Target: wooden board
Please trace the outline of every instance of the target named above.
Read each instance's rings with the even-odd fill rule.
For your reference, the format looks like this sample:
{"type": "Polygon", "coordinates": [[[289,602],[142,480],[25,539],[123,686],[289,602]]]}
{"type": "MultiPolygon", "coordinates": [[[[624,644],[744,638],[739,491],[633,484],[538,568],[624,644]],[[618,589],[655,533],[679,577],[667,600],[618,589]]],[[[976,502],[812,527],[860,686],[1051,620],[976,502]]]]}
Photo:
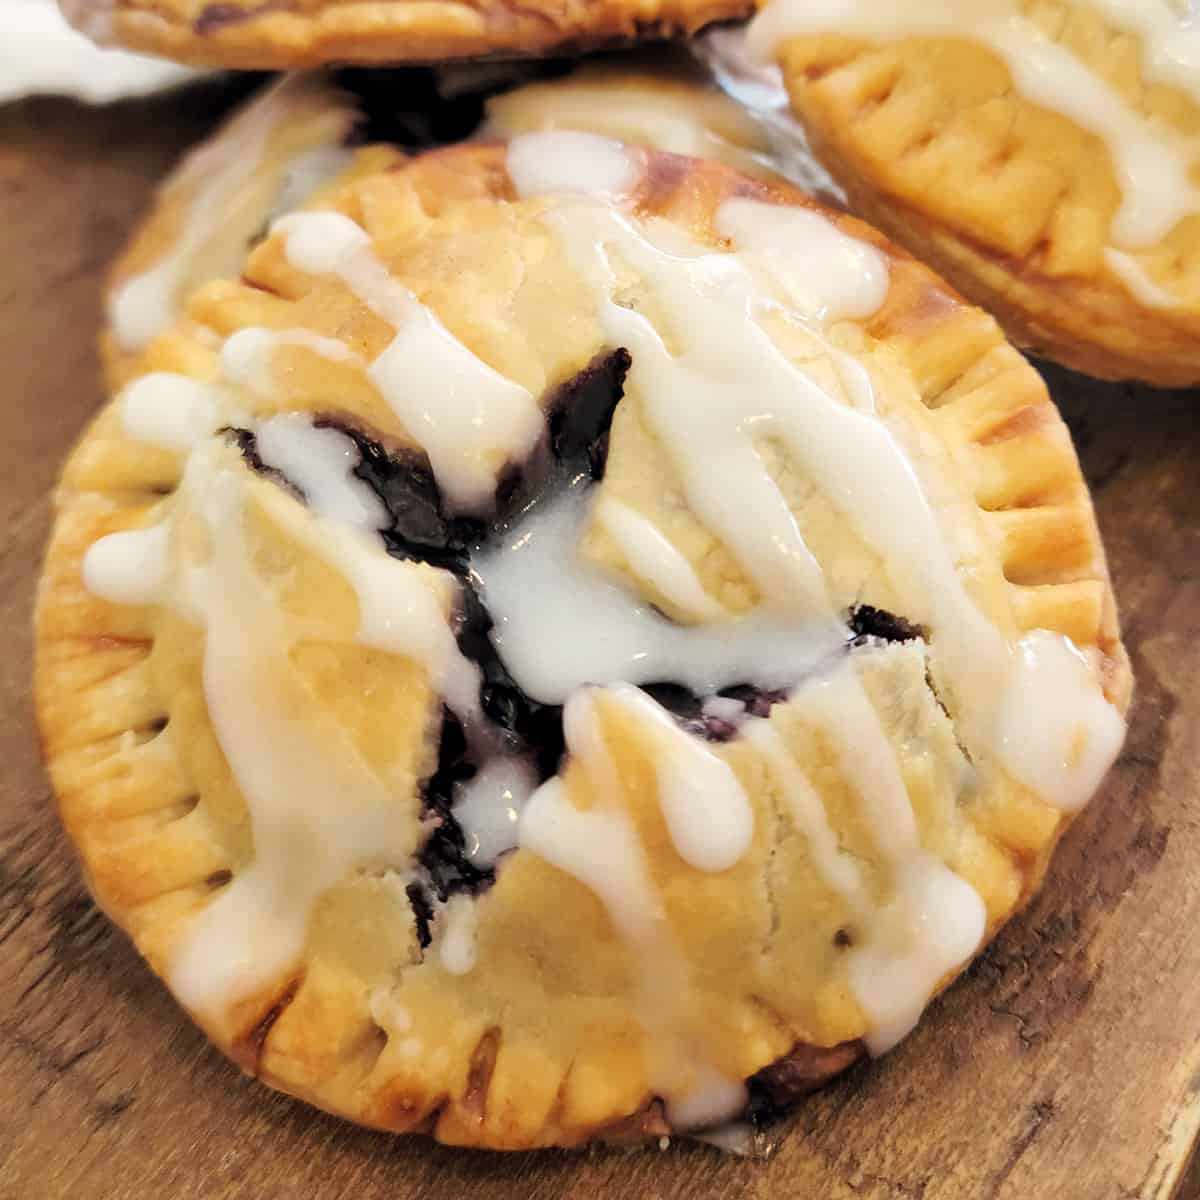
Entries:
{"type": "Polygon", "coordinates": [[[1200,396],[1095,385],[1061,372],[1050,373],[1094,488],[1140,687],[1127,748],[1106,787],[1064,843],[1046,890],[928,1015],[919,1030],[885,1060],[864,1066],[802,1107],[769,1162],[738,1161],[704,1147],[676,1144],[666,1152],[499,1155],[446,1150],[421,1139],[395,1139],[349,1127],[247,1081],[205,1044],[123,939],[91,906],[56,818],[38,758],[28,695],[30,603],[58,461],[101,397],[94,351],[103,269],[171,159],[210,123],[221,97],[206,93],[95,112],[48,100],[0,110],[0,704],[0,1099],[0,1200],[131,1200],[304,1197],[404,1200],[583,1197],[593,1200],[712,1200],[735,1197],[817,1200],[1152,1200],[1200,1196],[1200,1165],[1189,1182],[1189,1159],[1200,1128],[1200,701],[1200,396]]]}

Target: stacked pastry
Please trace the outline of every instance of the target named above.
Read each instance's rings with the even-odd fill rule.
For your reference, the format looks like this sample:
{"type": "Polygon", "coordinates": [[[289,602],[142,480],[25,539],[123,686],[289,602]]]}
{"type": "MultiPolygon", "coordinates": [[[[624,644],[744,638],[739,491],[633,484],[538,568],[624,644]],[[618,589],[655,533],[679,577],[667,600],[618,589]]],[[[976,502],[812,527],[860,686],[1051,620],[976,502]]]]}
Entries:
{"type": "MultiPolygon", "coordinates": [[[[328,69],[275,82],[177,170],[112,275],[104,350],[112,397],[66,462],[39,600],[36,693],[59,805],[97,898],[215,1043],[259,1078],[356,1121],[501,1149],[692,1133],[732,1143],[862,1056],[885,1053],[1039,885],[1058,837],[1099,786],[1122,741],[1131,682],[1095,519],[1069,436],[1039,376],[997,325],[898,244],[936,264],[1019,339],[1093,371],[1192,380],[1194,59],[1165,0],[776,1],[751,24],[751,49],[780,61],[793,105],[847,196],[900,243],[789,185],[762,124],[661,48],[639,59],[442,69],[328,69]]],[[[305,6],[118,1],[72,14],[95,35],[194,61],[269,67],[544,54],[696,30],[745,13],[742,2],[520,8],[390,0],[305,6]]]]}

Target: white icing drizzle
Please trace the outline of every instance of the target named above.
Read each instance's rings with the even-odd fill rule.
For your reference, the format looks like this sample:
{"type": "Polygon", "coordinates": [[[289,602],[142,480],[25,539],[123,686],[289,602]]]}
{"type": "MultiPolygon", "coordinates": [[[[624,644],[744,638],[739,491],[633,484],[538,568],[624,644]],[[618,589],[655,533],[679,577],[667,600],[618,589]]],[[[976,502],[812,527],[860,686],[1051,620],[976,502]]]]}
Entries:
{"type": "Polygon", "coordinates": [[[618,805],[623,785],[606,747],[597,710],[597,689],[581,689],[573,694],[564,708],[563,725],[568,750],[588,782],[594,807],[583,811],[571,803],[563,777],[557,775],[534,792],[520,819],[519,845],[578,880],[601,900],[617,933],[627,946],[636,985],[635,1002],[639,1020],[646,1034],[646,1056],[651,1088],[665,1099],[668,1119],[676,1130],[718,1125],[745,1110],[745,1086],[724,1076],[693,1052],[694,1036],[687,1028],[688,969],[674,941],[662,903],[651,877],[642,844],[629,815],[618,805]]]}
{"type": "Polygon", "coordinates": [[[1109,269],[1118,278],[1134,299],[1147,308],[1167,309],[1176,307],[1180,300],[1156,282],[1138,260],[1130,254],[1108,247],[1105,252],[1105,261],[1109,269]]]}
{"type": "Polygon", "coordinates": [[[221,353],[222,372],[226,378],[260,396],[272,396],[277,390],[273,370],[273,358],[276,348],[282,346],[301,347],[326,359],[366,370],[367,362],[341,340],[316,334],[306,329],[273,330],[259,327],[250,327],[236,331],[224,343],[221,353]]]}
{"type": "Polygon", "coordinates": [[[357,643],[421,663],[428,675],[430,688],[441,696],[472,734],[480,729],[479,668],[461,654],[449,622],[443,590],[452,583],[445,572],[422,564],[400,564],[388,554],[381,540],[362,530],[349,529],[270,492],[263,494],[274,516],[295,540],[338,572],[354,588],[359,604],[357,643]]]}
{"type": "Polygon", "coordinates": [[[441,324],[437,317],[394,277],[374,253],[369,235],[347,217],[334,211],[290,214],[273,227],[284,235],[287,260],[297,269],[313,275],[334,276],[396,331],[393,339],[370,366],[368,374],[382,396],[430,458],[430,465],[448,503],[459,511],[484,511],[493,500],[499,474],[508,462],[525,457],[544,430],[543,414],[530,393],[483,362],[441,324]]]}
{"type": "Polygon", "coordinates": [[[449,974],[461,976],[469,973],[474,967],[477,955],[476,941],[477,919],[477,908],[474,898],[466,895],[452,896],[440,910],[437,917],[438,939],[438,957],[442,966],[449,974]]]}
{"type": "MultiPolygon", "coordinates": [[[[196,189],[181,218],[181,228],[169,250],[144,271],[125,280],[109,298],[109,317],[118,345],[127,353],[139,352],[156,336],[170,328],[181,314],[184,297],[179,295],[195,265],[196,258],[218,232],[227,210],[227,201],[245,187],[258,169],[273,130],[288,110],[290,92],[307,84],[283,82],[263,98],[248,106],[217,138],[193,151],[172,182],[175,187],[196,189]]],[[[236,258],[226,263],[213,262],[212,275],[235,271],[245,251],[243,246],[236,246],[236,258]]]]}
{"type": "Polygon", "coordinates": [[[494,621],[492,641],[520,688],[541,703],[563,703],[577,689],[588,684],[678,682],[703,695],[751,678],[765,687],[788,687],[831,659],[845,643],[846,633],[830,615],[825,621],[800,621],[764,613],[713,624],[686,626],[669,621],[619,583],[578,558],[577,550],[590,496],[568,491],[516,526],[501,546],[472,556],[472,565],[494,621]]]}
{"type": "Polygon", "coordinates": [[[706,697],[702,704],[702,712],[707,716],[735,724],[741,721],[745,716],[745,706],[742,700],[717,695],[706,697]]]}
{"type": "Polygon", "coordinates": [[[872,1054],[883,1054],[911,1031],[940,981],[974,955],[986,931],[987,915],[983,901],[970,885],[920,845],[910,803],[895,752],[849,662],[825,680],[804,685],[796,695],[804,700],[806,718],[816,722],[831,742],[841,776],[848,780],[867,818],[866,823],[889,868],[891,897],[880,909],[874,905],[856,862],[841,851],[817,792],[768,721],[751,721],[742,733],[763,756],[797,828],[806,836],[813,863],[824,882],[844,899],[863,942],[847,952],[847,972],[852,994],[870,1023],[866,1042],[872,1054]]]}
{"type": "Polygon", "coordinates": [[[998,737],[1004,748],[1004,760],[1013,774],[1053,805],[1068,811],[1079,810],[1096,791],[1121,745],[1125,732],[1122,718],[1097,688],[1091,665],[1067,637],[1045,630],[1035,630],[1020,641],[1015,680],[1002,696],[998,720],[998,737]],[[1030,696],[1039,696],[1039,704],[1030,704],[1030,696]]]}
{"type": "Polygon", "coordinates": [[[747,1089],[742,1081],[734,1079],[703,1063],[691,1066],[689,1083],[685,1091],[675,1085],[666,1105],[666,1113],[672,1129],[678,1131],[705,1130],[726,1125],[736,1116],[745,1112],[748,1098],[747,1089]]]}
{"type": "Polygon", "coordinates": [[[486,120],[476,135],[484,139],[506,141],[522,133],[537,130],[584,130],[636,145],[645,145],[676,154],[720,161],[753,174],[774,174],[777,168],[761,147],[764,140],[757,121],[741,107],[729,104],[716,90],[668,73],[656,77],[620,72],[614,75],[601,65],[594,73],[586,68],[561,81],[534,83],[489,98],[486,103],[486,120]]]}
{"type": "Polygon", "coordinates": [[[591,133],[567,130],[551,130],[524,134],[512,140],[507,157],[507,170],[519,194],[526,197],[543,194],[579,192],[616,197],[633,192],[642,174],[634,156],[621,142],[591,133]]]}
{"type": "Polygon", "coordinates": [[[761,1136],[752,1125],[745,1121],[731,1120],[694,1136],[695,1141],[711,1145],[726,1153],[741,1157],[765,1157],[767,1150],[759,1146],[761,1136]]]}
{"type": "Polygon", "coordinates": [[[736,197],[726,200],[717,211],[715,226],[720,235],[732,241],[742,253],[743,261],[757,255],[770,267],[775,285],[783,292],[793,309],[808,318],[824,322],[871,317],[884,303],[889,289],[889,273],[886,258],[872,245],[847,235],[825,216],[801,207],[784,207],[736,197]],[[797,263],[804,262],[803,274],[796,272],[797,263]]]}
{"type": "MultiPolygon", "coordinates": [[[[415,822],[403,819],[402,806],[415,795],[415,778],[383,784],[336,725],[332,725],[289,661],[288,646],[296,634],[251,563],[243,526],[249,477],[243,467],[219,464],[217,443],[204,442],[193,449],[166,522],[146,530],[108,535],[89,548],[84,567],[85,584],[97,594],[121,603],[161,602],[205,629],[203,688],[212,728],[248,807],[256,858],[189,926],[170,968],[172,986],[185,1004],[197,1011],[218,1014],[224,1006],[278,979],[302,951],[311,908],[320,895],[355,869],[406,864],[414,849],[415,822]],[[210,558],[202,565],[165,569],[172,523],[198,513],[209,529],[210,558]]],[[[470,729],[479,729],[478,669],[461,655],[447,620],[443,572],[390,559],[378,538],[321,515],[320,507],[371,525],[381,517],[352,502],[344,446],[334,446],[323,435],[345,442],[339,433],[314,429],[304,418],[290,415],[268,420],[259,428],[267,458],[285,466],[311,494],[316,506],[307,512],[273,487],[261,490],[261,501],[288,535],[339,571],[356,591],[360,612],[356,641],[423,664],[431,684],[470,729]]],[[[205,426],[217,425],[221,389],[199,387],[179,377],[148,377],[149,381],[122,407],[126,423],[143,440],[176,447],[186,445],[205,426]],[[163,412],[155,412],[154,397],[163,399],[163,412]]],[[[450,950],[450,962],[464,964],[463,934],[450,950]]]]}
{"type": "Polygon", "coordinates": [[[848,966],[851,989],[871,1024],[866,1045],[876,1055],[891,1048],[912,1029],[941,978],[970,958],[983,938],[988,920],[984,903],[971,886],[920,845],[915,819],[895,752],[849,662],[827,678],[807,685],[821,696],[808,712],[831,742],[841,776],[850,783],[866,816],[871,835],[892,869],[892,898],[869,923],[866,943],[850,952],[848,966]]]}
{"type": "Polygon", "coordinates": [[[795,393],[810,395],[831,410],[843,407],[823,394],[812,379],[783,357],[753,317],[753,302],[765,297],[736,255],[704,253],[685,258],[660,249],[614,209],[586,201],[548,213],[546,220],[559,234],[568,252],[601,295],[601,321],[611,344],[627,347],[633,358],[625,389],[637,395],[650,424],[675,463],[689,507],[720,537],[761,591],[767,607],[798,616],[826,615],[830,609],[823,572],[802,538],[786,502],[761,460],[754,438],[784,432],[775,401],[783,389],[795,413],[816,408],[796,402],[795,393]],[[669,317],[671,331],[681,343],[680,354],[672,355],[655,326],[641,313],[620,307],[610,298],[618,284],[607,254],[610,247],[639,272],[669,317]]]}
{"type": "Polygon", "coordinates": [[[646,693],[625,683],[606,688],[606,696],[635,716],[644,729],[652,730],[655,743],[654,761],[659,803],[677,854],[692,867],[707,873],[717,873],[730,869],[743,857],[753,840],[754,820],[750,802],[731,768],[700,739],[682,730],[672,717],[646,693]]]}
{"type": "MultiPolygon", "coordinates": [[[[958,0],[908,0],[903,4],[882,4],[853,0],[773,0],[752,23],[748,40],[750,52],[767,60],[789,38],[813,34],[833,34],[879,40],[925,37],[959,38],[983,43],[1005,62],[1020,93],[1038,106],[1059,113],[1106,143],[1124,197],[1110,230],[1116,247],[1126,250],[1142,249],[1163,239],[1180,220],[1200,207],[1200,191],[1190,179],[1197,157],[1197,142],[1131,107],[1118,92],[1065,48],[1045,35],[1022,14],[1016,0],[990,0],[984,5],[964,5],[958,0]]],[[[1185,26],[1164,0],[1075,0],[1078,5],[1092,8],[1117,26],[1138,34],[1143,41],[1143,63],[1147,77],[1182,86],[1200,101],[1200,31],[1185,26]]]]}
{"type": "Polygon", "coordinates": [[[808,692],[820,697],[805,714],[822,729],[831,743],[841,775],[857,793],[866,811],[869,824],[883,854],[894,861],[917,844],[917,827],[895,754],[873,707],[858,681],[854,668],[847,659],[835,672],[808,685],[808,692]]]}
{"type": "Polygon", "coordinates": [[[521,813],[537,782],[529,763],[511,757],[497,757],[484,764],[472,778],[456,788],[453,801],[453,814],[464,833],[466,858],[476,866],[490,868],[502,854],[516,847],[518,824],[521,813]]]}
{"type": "Polygon", "coordinates": [[[389,525],[389,517],[380,499],[368,485],[352,473],[360,461],[360,454],[353,440],[339,430],[314,426],[308,415],[284,414],[269,419],[260,425],[256,434],[256,448],[263,465],[277,469],[302,492],[306,501],[314,511],[332,520],[364,530],[379,530],[389,525]]]}
{"type": "Polygon", "coordinates": [[[407,1033],[412,1027],[412,1020],[410,1011],[398,1002],[392,990],[387,987],[377,986],[371,990],[368,999],[369,1012],[374,1022],[390,1034],[407,1033]]]}
{"type": "MultiPolygon", "coordinates": [[[[1027,639],[1015,650],[972,601],[910,460],[874,411],[841,403],[782,353],[755,318],[771,302],[738,254],[668,253],[613,208],[587,200],[566,201],[544,217],[599,294],[602,321],[612,344],[627,347],[633,359],[625,390],[636,395],[678,470],[690,507],[717,531],[762,592],[764,604],[815,621],[832,616],[823,573],[805,544],[781,492],[767,472],[752,438],[772,435],[784,443],[799,469],[838,507],[865,543],[877,550],[906,612],[930,629],[931,666],[947,692],[966,741],[978,755],[1007,761],[1013,748],[996,729],[997,698],[1015,690],[1030,708],[1029,732],[1046,750],[1021,755],[1023,768],[1060,756],[1061,721],[1047,692],[1024,690],[1021,660],[1045,652],[1046,642],[1027,639]],[[618,285],[608,257],[611,251],[639,271],[679,346],[673,355],[649,319],[610,300],[618,285]]],[[[1098,719],[1078,736],[1096,741],[1093,750],[1077,756],[1082,780],[1092,777],[1082,764],[1112,760],[1121,744],[1112,721],[1098,719]]],[[[762,226],[783,219],[796,277],[804,278],[805,261],[787,210],[761,204],[757,219],[762,226]]],[[[1053,773],[1023,779],[1049,799],[1063,780],[1053,773]]],[[[875,289],[873,270],[862,287],[875,289]]]]}
{"type": "Polygon", "coordinates": [[[665,919],[649,878],[640,841],[628,819],[609,811],[580,811],[569,802],[564,781],[556,776],[534,792],[520,820],[519,845],[581,881],[601,899],[621,937],[636,946],[654,942],[654,926],[665,919]]]}
{"type": "MultiPolygon", "coordinates": [[[[1092,676],[1064,675],[1058,640],[1035,632],[1013,648],[970,599],[912,465],[859,387],[851,389],[851,405],[827,393],[781,353],[755,318],[777,301],[762,285],[763,250],[793,313],[818,325],[845,313],[869,315],[887,293],[883,259],[849,253],[832,226],[796,220],[794,212],[741,202],[718,213],[716,225],[739,253],[716,256],[673,236],[668,248],[609,206],[579,199],[562,201],[543,216],[596,293],[608,342],[631,350],[633,365],[625,382],[676,465],[690,508],[721,535],[761,591],[764,604],[790,610],[801,621],[826,622],[832,614],[823,579],[751,437],[770,435],[784,442],[800,470],[839,508],[865,542],[878,550],[906,611],[930,627],[932,668],[947,684],[968,744],[1061,804],[1092,790],[1119,747],[1123,724],[1092,676]],[[610,253],[638,273],[653,302],[632,311],[613,302],[618,289],[610,253]],[[808,278],[808,245],[843,278],[814,286],[811,304],[798,303],[788,281],[808,278]],[[670,332],[672,351],[643,312],[652,310],[670,332]],[[1055,687],[1030,686],[1044,676],[1056,678],[1055,687]]],[[[812,843],[818,868],[855,911],[871,913],[862,941],[848,957],[850,985],[868,1021],[868,1045],[882,1053],[908,1032],[939,982],[974,953],[986,929],[986,907],[971,887],[922,846],[897,757],[851,667],[846,666],[823,681],[816,711],[890,870],[890,900],[874,911],[855,868],[842,858],[814,789],[768,740],[763,746],[789,807],[812,843]]],[[[496,644],[518,678],[534,647],[512,640],[515,592],[502,597],[484,569],[485,585],[500,614],[496,644]]],[[[545,526],[521,532],[507,555],[510,564],[545,526]]],[[[601,619],[586,622],[594,642],[607,625],[601,619]]],[[[527,576],[525,597],[538,590],[527,576]]]]}
{"type": "Polygon", "coordinates": [[[1144,70],[1150,79],[1180,88],[1200,102],[1200,27],[1196,22],[1197,14],[1193,0],[1080,0],[1084,5],[1101,15],[1109,24],[1137,34],[1141,38],[1144,70]]]}
{"type": "Polygon", "coordinates": [[[796,827],[806,838],[813,863],[824,882],[845,900],[852,913],[859,918],[869,910],[870,904],[856,861],[841,852],[836,833],[829,824],[821,798],[807,777],[789,753],[772,723],[766,720],[749,720],[742,728],[741,734],[763,758],[796,827]]]}
{"type": "Polygon", "coordinates": [[[662,533],[655,525],[627,505],[609,496],[602,496],[595,506],[594,515],[602,523],[635,574],[650,585],[686,618],[696,621],[714,621],[730,616],[723,606],[707,593],[687,558],[662,533]]]}
{"type": "Polygon", "coordinates": [[[209,721],[247,805],[254,843],[254,859],[189,925],[169,967],[172,988],[187,1007],[199,1012],[221,1012],[227,1003],[277,981],[301,953],[314,901],[354,869],[404,863],[414,850],[415,823],[403,819],[404,805],[412,796],[415,779],[389,787],[370,769],[343,730],[328,721],[318,700],[296,673],[288,658],[289,636],[280,610],[255,571],[244,535],[246,473],[213,464],[211,450],[197,452],[190,461],[182,490],[211,530],[209,560],[178,572],[176,604],[204,625],[203,687],[209,721]]]}
{"type": "Polygon", "coordinates": [[[197,71],[153,57],[100,47],[69,26],[53,0],[0,0],[0,27],[5,31],[0,43],[0,105],[29,95],[66,94],[91,104],[104,104],[130,97],[137,97],[177,86],[200,76],[197,71]]]}
{"type": "Polygon", "coordinates": [[[939,980],[963,965],[976,952],[986,929],[986,911],[978,894],[931,852],[917,850],[897,865],[892,899],[874,914],[865,945],[849,950],[847,965],[850,987],[870,1025],[864,1041],[872,1055],[884,1054],[911,1032],[939,980]]]}
{"type": "Polygon", "coordinates": [[[108,535],[98,540],[89,547],[83,559],[82,576],[85,587],[94,595],[111,603],[143,605],[159,602],[167,574],[168,550],[165,526],[156,525],[142,530],[124,531],[108,535]]]}
{"type": "MultiPolygon", "coordinates": [[[[152,595],[205,627],[203,679],[206,705],[215,734],[248,806],[255,845],[255,861],[192,922],[171,968],[172,986],[186,1005],[201,1012],[216,1009],[276,979],[300,953],[314,901],[353,869],[405,863],[413,850],[412,822],[403,820],[398,807],[415,793],[415,779],[386,788],[338,728],[323,718],[319,705],[292,668],[287,652],[291,631],[251,564],[242,526],[247,482],[244,470],[214,465],[211,444],[193,452],[175,504],[200,511],[210,530],[211,556],[207,563],[175,572],[165,597],[160,581],[152,595]]],[[[359,594],[359,642],[422,662],[432,684],[468,723],[478,721],[478,671],[458,652],[434,583],[441,573],[393,560],[366,535],[303,512],[282,494],[264,490],[263,499],[289,534],[339,569],[359,594]]],[[[108,535],[89,549],[87,583],[112,598],[131,596],[163,578],[162,567],[147,568],[146,546],[166,548],[167,525],[140,532],[139,553],[129,553],[128,534],[108,535]]]]}
{"type": "Polygon", "coordinates": [[[118,401],[124,431],[134,440],[175,451],[187,451],[214,430],[219,397],[213,386],[179,374],[156,372],[137,378],[122,391],[118,401]]]}

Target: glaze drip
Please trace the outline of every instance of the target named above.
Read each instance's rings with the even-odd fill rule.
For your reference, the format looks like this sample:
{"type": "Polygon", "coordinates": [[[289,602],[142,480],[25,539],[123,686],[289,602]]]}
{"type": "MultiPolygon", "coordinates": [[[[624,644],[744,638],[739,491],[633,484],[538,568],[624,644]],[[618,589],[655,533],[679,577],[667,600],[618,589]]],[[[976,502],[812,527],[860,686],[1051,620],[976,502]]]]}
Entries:
{"type": "Polygon", "coordinates": [[[864,603],[850,610],[848,622],[851,631],[860,644],[872,639],[887,642],[902,642],[926,638],[926,630],[892,613],[864,603]]]}
{"type": "MultiPolygon", "coordinates": [[[[1200,149],[1197,139],[1127,98],[1065,44],[1046,34],[1019,0],[992,0],[970,7],[952,0],[909,0],[897,6],[861,0],[772,0],[751,24],[746,44],[752,56],[766,61],[783,52],[789,40],[814,34],[875,41],[934,38],[970,41],[984,46],[1006,64],[1016,89],[1035,106],[1060,114],[1105,144],[1122,200],[1110,224],[1107,269],[1142,303],[1151,308],[1171,307],[1178,302],[1148,277],[1141,262],[1124,252],[1152,248],[1200,208],[1200,189],[1195,178],[1200,149]]],[[[1071,19],[1071,8],[1090,10],[1122,35],[1133,35],[1140,43],[1140,65],[1147,89],[1162,83],[1185,91],[1192,103],[1200,103],[1200,29],[1169,0],[1075,0],[1062,15],[1064,25],[1071,19]]]]}

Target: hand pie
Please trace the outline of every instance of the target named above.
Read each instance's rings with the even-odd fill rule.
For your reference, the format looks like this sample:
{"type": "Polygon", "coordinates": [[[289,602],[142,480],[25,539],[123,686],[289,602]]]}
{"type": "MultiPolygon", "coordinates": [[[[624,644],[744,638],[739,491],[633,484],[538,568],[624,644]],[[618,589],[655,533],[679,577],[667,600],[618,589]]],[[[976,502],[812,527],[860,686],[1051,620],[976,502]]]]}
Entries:
{"type": "Polygon", "coordinates": [[[437,0],[316,0],[307,4],[231,0],[59,0],[70,23],[102,45],[118,45],[190,63],[217,67],[291,70],[331,64],[398,64],[486,58],[528,58],[551,54],[561,55],[685,37],[712,23],[744,18],[753,12],[753,0],[660,0],[637,4],[626,0],[584,0],[578,4],[464,3],[437,0]]]}
{"type": "Polygon", "coordinates": [[[1016,342],[1089,374],[1183,387],[1200,381],[1200,36],[1172,0],[912,0],[890,5],[869,0],[772,0],[750,28],[750,52],[779,62],[794,106],[823,162],[849,195],[853,207],[944,274],[962,293],[991,310],[1016,342]]]}
{"type": "Polygon", "coordinates": [[[264,234],[272,219],[297,206],[350,165],[352,151],[347,147],[360,116],[354,96],[335,87],[328,75],[292,75],[249,101],[213,136],[189,153],[159,188],[151,213],[144,219],[110,273],[101,346],[106,375],[114,390],[134,372],[138,354],[158,335],[171,328],[181,316],[187,298],[201,282],[238,273],[254,240],[264,234]]]}
{"type": "Polygon", "coordinates": [[[749,174],[773,179],[781,172],[764,128],[748,111],[715,87],[703,69],[686,54],[671,55],[658,50],[601,61],[586,62],[562,78],[534,81],[490,97],[486,105],[487,116],[478,137],[506,140],[523,133],[556,129],[582,130],[661,150],[723,162],[749,174]]]}
{"type": "Polygon", "coordinates": [[[1095,790],[1121,743],[1131,681],[1091,507],[1067,433],[1039,377],[985,316],[865,225],[730,167],[557,130],[432,152],[357,175],[276,224],[234,278],[205,284],[67,461],[37,611],[36,706],[60,808],[97,898],[216,1044],[264,1081],[362,1123],[466,1145],[516,1148],[701,1131],[768,1118],[862,1054],[886,1052],[1039,883],[1058,835],[1095,790]]]}
{"type": "Polygon", "coordinates": [[[587,64],[555,79],[537,80],[537,66],[457,67],[458,77],[423,70],[318,72],[290,76],[252,99],[215,134],[185,158],[160,189],[154,205],[117,262],[110,276],[102,354],[110,388],[117,391],[136,369],[137,357],[155,336],[171,328],[182,316],[187,298],[203,281],[237,274],[252,245],[278,217],[304,203],[333,181],[380,168],[403,152],[394,145],[362,144],[381,135],[405,148],[470,136],[507,140],[516,134],[567,125],[670,151],[719,160],[757,175],[774,175],[769,143],[758,122],[711,84],[687,56],[659,53],[654,56],[621,55],[601,65],[587,64]]]}

